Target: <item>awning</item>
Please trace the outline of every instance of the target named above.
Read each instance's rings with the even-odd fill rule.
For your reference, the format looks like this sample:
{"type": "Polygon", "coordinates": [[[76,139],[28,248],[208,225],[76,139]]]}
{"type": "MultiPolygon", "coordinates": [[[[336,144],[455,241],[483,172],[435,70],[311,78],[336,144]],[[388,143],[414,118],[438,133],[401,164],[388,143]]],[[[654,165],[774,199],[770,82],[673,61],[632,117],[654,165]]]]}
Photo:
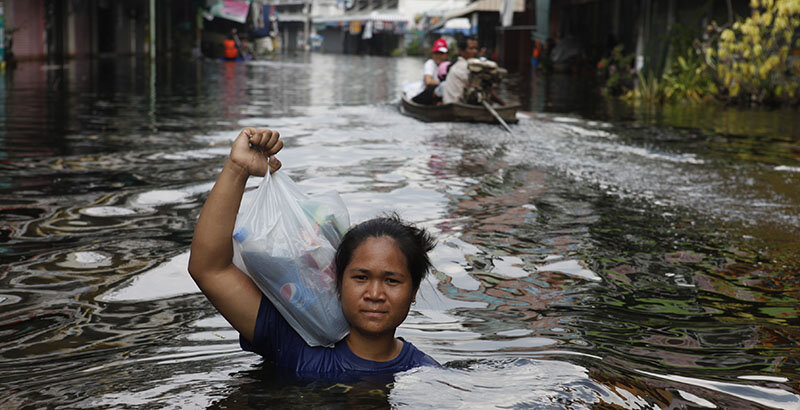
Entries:
{"type": "Polygon", "coordinates": [[[434,33],[453,36],[461,34],[462,35],[475,35],[478,29],[472,26],[469,19],[464,17],[460,17],[449,20],[445,23],[443,27],[440,27],[432,31],[434,33]]]}
{"type": "MultiPolygon", "coordinates": [[[[495,12],[499,13],[503,2],[503,0],[478,0],[463,8],[451,11],[444,14],[443,18],[432,27],[434,29],[438,28],[444,25],[448,20],[468,15],[474,12],[495,12]]],[[[513,12],[525,12],[525,4],[524,0],[514,0],[513,12]]]]}
{"type": "Polygon", "coordinates": [[[468,30],[471,29],[471,24],[468,18],[462,18],[455,18],[447,21],[444,26],[445,29],[464,29],[468,30]]]}
{"type": "Polygon", "coordinates": [[[282,23],[291,22],[305,23],[308,19],[304,14],[295,14],[279,13],[277,17],[278,22],[282,23]]]}
{"type": "Polygon", "coordinates": [[[210,11],[213,16],[225,19],[244,24],[246,22],[249,11],[251,0],[242,1],[228,0],[223,0],[213,6],[210,11]]]}
{"type": "Polygon", "coordinates": [[[358,21],[364,21],[362,22],[371,21],[396,22],[408,22],[410,17],[398,14],[385,14],[373,13],[371,14],[352,15],[324,16],[312,17],[313,23],[341,22],[358,21]]]}

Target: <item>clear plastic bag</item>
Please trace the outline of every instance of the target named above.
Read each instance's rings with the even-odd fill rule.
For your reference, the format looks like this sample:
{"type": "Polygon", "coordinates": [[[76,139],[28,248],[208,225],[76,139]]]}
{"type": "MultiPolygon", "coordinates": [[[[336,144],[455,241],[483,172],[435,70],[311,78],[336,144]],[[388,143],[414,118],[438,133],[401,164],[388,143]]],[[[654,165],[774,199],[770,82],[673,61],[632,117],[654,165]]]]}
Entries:
{"type": "Polygon", "coordinates": [[[255,192],[255,197],[247,204],[243,203],[236,220],[233,237],[234,247],[234,263],[249,276],[288,322],[310,346],[331,346],[348,334],[349,326],[343,315],[336,288],[334,257],[341,238],[349,226],[349,215],[344,203],[335,191],[309,197],[300,191],[296,184],[283,172],[272,174],[268,173],[255,192]]]}

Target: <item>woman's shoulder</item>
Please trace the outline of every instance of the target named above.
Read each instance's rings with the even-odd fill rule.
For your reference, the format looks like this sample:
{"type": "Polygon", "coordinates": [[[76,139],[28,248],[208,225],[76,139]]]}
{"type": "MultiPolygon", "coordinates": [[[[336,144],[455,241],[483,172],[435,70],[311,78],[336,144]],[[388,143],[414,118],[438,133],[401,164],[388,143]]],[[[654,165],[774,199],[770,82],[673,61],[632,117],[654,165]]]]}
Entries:
{"type": "Polygon", "coordinates": [[[434,366],[438,367],[441,366],[436,360],[419,349],[410,342],[400,338],[405,344],[404,351],[406,356],[405,361],[409,368],[423,366],[434,366]]]}

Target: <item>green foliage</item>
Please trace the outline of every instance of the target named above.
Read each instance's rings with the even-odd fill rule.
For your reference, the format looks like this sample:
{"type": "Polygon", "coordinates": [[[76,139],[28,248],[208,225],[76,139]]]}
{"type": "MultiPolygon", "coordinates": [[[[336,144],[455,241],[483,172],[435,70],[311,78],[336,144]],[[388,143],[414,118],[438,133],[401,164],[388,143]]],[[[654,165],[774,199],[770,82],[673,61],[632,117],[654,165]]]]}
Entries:
{"type": "Polygon", "coordinates": [[[690,58],[688,59],[684,56],[679,56],[672,65],[667,73],[662,78],[665,100],[687,100],[697,102],[707,99],[711,96],[716,95],[718,90],[705,66],[699,58],[690,58]]]}
{"type": "Polygon", "coordinates": [[[712,35],[702,45],[704,61],[718,86],[720,97],[731,101],[758,103],[785,102],[800,102],[800,59],[792,55],[793,50],[800,46],[795,44],[800,24],[800,0],[751,0],[752,12],[750,16],[733,24],[731,28],[718,27],[714,24],[708,28],[712,35]]]}
{"type": "Polygon", "coordinates": [[[655,105],[664,101],[690,101],[697,102],[716,98],[723,101],[763,104],[778,103],[800,103],[800,0],[751,0],[752,14],[745,19],[741,19],[728,28],[717,26],[715,22],[709,26],[702,41],[695,39],[690,42],[685,32],[673,32],[671,42],[674,50],[683,50],[666,68],[664,75],[659,78],[650,74],[645,76],[638,72],[638,88],[633,89],[633,71],[629,67],[633,56],[622,56],[620,47],[615,48],[612,56],[599,62],[598,68],[607,76],[604,93],[655,105]]]}
{"type": "Polygon", "coordinates": [[[397,57],[405,55],[405,51],[402,48],[398,47],[391,51],[390,56],[395,57],[397,57]]]}
{"type": "Polygon", "coordinates": [[[645,76],[640,72],[637,77],[638,79],[638,86],[633,92],[633,96],[638,100],[645,103],[654,104],[663,102],[665,98],[665,84],[656,76],[652,72],[645,76]]]}
{"type": "Polygon", "coordinates": [[[425,54],[423,46],[422,37],[420,36],[416,36],[411,39],[405,51],[407,55],[412,56],[424,56],[425,54]]]}
{"type": "Polygon", "coordinates": [[[603,90],[603,94],[614,96],[624,95],[633,89],[634,69],[633,71],[632,63],[634,56],[633,54],[623,55],[623,45],[618,45],[612,51],[611,56],[602,60],[598,63],[598,70],[601,75],[605,76],[606,80],[603,90]]]}

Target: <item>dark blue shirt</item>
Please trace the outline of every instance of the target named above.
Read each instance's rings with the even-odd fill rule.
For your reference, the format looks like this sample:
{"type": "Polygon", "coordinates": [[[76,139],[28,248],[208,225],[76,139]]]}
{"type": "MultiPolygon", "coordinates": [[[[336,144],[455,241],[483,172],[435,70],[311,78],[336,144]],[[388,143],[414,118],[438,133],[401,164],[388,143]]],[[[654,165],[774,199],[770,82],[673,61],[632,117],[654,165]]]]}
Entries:
{"type": "Polygon", "coordinates": [[[330,378],[352,377],[401,372],[418,366],[440,366],[435,360],[418,349],[410,343],[400,338],[403,343],[403,348],[399,355],[390,361],[380,362],[360,358],[351,351],[343,339],[332,348],[322,347],[310,347],[279,313],[268,299],[262,295],[252,343],[240,336],[240,344],[243,350],[258,353],[281,369],[292,372],[301,377],[308,376],[330,378]]]}

